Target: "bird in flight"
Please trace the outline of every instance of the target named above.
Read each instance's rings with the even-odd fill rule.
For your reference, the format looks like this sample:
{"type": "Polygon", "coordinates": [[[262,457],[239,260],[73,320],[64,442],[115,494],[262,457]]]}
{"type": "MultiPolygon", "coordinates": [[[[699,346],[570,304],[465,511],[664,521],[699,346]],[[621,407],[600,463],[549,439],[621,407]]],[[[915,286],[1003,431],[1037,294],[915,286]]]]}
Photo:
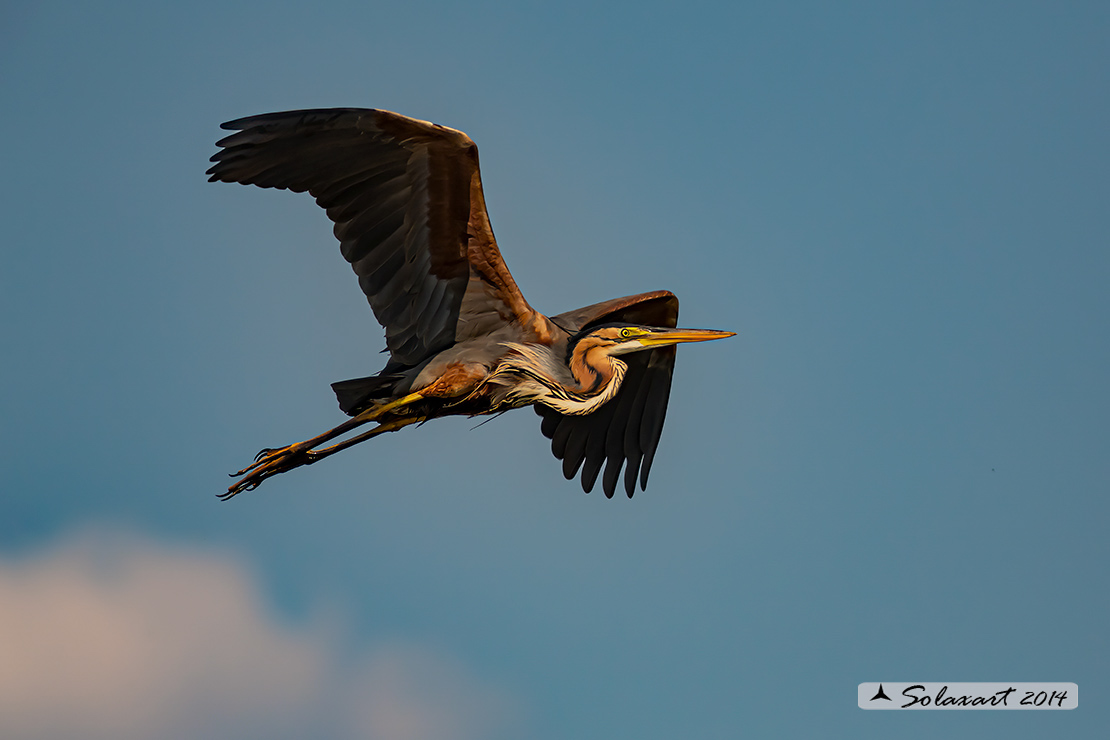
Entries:
{"type": "Polygon", "coordinates": [[[342,411],[353,418],[316,437],[280,448],[262,450],[221,498],[253,489],[272,476],[309,464],[380,434],[442,416],[491,414],[531,405],[542,418],[541,431],[548,439],[568,481],[580,473],[583,490],[590,493],[600,474],[605,495],[612,498],[623,474],[624,491],[632,498],[637,480],[644,491],[662,430],[674,368],[675,344],[732,337],[734,332],[677,328],[678,298],[664,290],[610,300],[550,317],[533,309],[515,283],[497,247],[485,205],[475,143],[460,131],[383,110],[341,108],[283,112],[247,117],[221,124],[234,133],[222,139],[207,174],[215,181],[308,192],[327,213],[342,251],[385,334],[389,361],[378,374],[332,384],[342,411]],[[376,425],[369,430],[323,447],[368,422],[376,425]]]}

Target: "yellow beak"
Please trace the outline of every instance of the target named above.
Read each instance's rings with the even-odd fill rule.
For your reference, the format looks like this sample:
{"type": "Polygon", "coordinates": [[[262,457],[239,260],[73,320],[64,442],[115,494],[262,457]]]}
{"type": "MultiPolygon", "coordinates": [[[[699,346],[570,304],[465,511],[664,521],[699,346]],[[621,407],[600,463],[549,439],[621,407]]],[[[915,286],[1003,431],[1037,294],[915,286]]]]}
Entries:
{"type": "Polygon", "coordinates": [[[688,342],[696,342],[716,340],[734,336],[735,332],[712,330],[688,329],[655,329],[652,333],[638,338],[639,342],[646,347],[664,346],[688,342]]]}

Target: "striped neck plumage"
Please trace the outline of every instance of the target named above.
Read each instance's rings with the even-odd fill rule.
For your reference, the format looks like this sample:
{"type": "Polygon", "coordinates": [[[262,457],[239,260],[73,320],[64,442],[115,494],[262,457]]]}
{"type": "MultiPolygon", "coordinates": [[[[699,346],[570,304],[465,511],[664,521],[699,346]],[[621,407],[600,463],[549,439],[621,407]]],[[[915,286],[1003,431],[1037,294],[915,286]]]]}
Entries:
{"type": "Polygon", "coordinates": [[[515,406],[537,403],[547,406],[565,415],[573,416],[590,414],[613,398],[620,389],[628,368],[627,364],[615,356],[610,356],[602,346],[596,346],[584,341],[575,347],[566,364],[561,363],[546,346],[531,344],[506,343],[505,346],[511,350],[485,382],[503,388],[503,395],[500,401],[515,406]],[[504,377],[506,384],[497,383],[504,377]]]}

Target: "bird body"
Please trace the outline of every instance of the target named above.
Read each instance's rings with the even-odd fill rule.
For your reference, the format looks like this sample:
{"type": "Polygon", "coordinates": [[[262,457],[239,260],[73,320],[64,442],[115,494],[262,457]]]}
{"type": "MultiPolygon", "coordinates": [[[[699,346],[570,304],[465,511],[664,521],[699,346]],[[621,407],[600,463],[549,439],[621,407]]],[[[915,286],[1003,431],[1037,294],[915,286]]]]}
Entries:
{"type": "Polygon", "coordinates": [[[591,490],[604,463],[604,492],[611,497],[623,467],[626,493],[631,497],[637,477],[643,489],[661,431],[669,394],[676,343],[731,337],[731,332],[676,329],[678,300],[665,290],[608,301],[549,318],[529,305],[506,267],[493,236],[482,192],[476,145],[462,132],[377,109],[327,109],[268,114],[222,124],[237,132],[220,141],[209,179],[310,192],[335,224],[334,233],[385,333],[390,359],[378,375],[333,383],[341,410],[354,418],[305,442],[262,451],[223,497],[256,487],[266,478],[315,461],[379,434],[441,416],[491,414],[532,404],[543,418],[542,429],[569,480],[581,470],[583,489],[591,490]],[[327,447],[319,446],[372,421],[377,427],[327,447]]]}

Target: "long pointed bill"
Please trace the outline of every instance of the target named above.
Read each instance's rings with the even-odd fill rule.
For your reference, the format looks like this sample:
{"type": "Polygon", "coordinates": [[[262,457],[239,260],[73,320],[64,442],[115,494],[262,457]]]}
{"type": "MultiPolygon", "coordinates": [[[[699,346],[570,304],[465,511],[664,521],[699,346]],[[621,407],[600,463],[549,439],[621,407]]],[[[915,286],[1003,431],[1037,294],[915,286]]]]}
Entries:
{"type": "Polygon", "coordinates": [[[646,348],[670,345],[688,342],[697,342],[721,339],[734,336],[735,332],[712,330],[688,329],[653,329],[651,334],[639,337],[638,341],[646,348]]]}

